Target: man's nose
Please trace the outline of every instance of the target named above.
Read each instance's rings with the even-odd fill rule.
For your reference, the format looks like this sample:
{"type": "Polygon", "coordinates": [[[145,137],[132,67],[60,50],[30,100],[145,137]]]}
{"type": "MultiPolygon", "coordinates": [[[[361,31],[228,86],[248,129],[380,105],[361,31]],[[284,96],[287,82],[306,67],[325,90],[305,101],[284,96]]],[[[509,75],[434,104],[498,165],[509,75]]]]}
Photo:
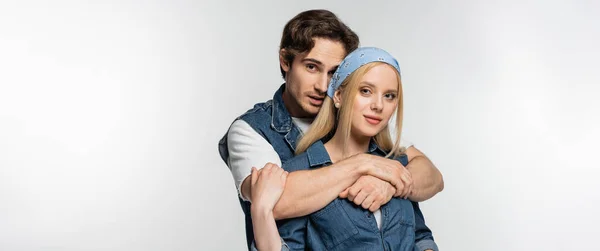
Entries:
{"type": "Polygon", "coordinates": [[[325,74],[327,73],[323,74],[322,75],[319,79],[318,83],[316,83],[315,88],[319,93],[325,93],[327,90],[330,78],[329,74],[325,74]]]}

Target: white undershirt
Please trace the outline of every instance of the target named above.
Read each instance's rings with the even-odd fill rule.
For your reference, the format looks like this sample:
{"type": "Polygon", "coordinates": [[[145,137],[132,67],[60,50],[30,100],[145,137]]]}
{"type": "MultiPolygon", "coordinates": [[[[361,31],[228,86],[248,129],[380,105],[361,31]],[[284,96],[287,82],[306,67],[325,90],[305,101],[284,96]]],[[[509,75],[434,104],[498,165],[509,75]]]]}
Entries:
{"type": "MultiPolygon", "coordinates": [[[[240,197],[245,201],[249,201],[241,194],[241,185],[244,179],[250,175],[252,166],[260,170],[268,161],[281,167],[281,161],[278,154],[270,144],[247,123],[242,120],[236,120],[229,129],[227,140],[229,154],[228,165],[232,174],[234,181],[240,197]]],[[[293,122],[297,125],[301,132],[308,130],[313,119],[296,118],[292,118],[293,122]]],[[[380,209],[373,213],[379,229],[381,225],[381,216],[380,209]]],[[[408,148],[414,144],[401,139],[401,146],[408,148]]]]}

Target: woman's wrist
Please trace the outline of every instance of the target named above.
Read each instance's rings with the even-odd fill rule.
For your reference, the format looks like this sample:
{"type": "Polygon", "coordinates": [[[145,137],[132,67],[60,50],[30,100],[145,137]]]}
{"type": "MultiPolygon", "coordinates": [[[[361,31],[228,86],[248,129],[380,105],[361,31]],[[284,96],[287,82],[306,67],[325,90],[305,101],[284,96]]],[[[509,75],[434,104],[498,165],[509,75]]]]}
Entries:
{"type": "Polygon", "coordinates": [[[273,211],[271,207],[265,206],[260,203],[253,203],[251,206],[251,213],[253,216],[260,217],[266,217],[273,216],[273,211]]]}

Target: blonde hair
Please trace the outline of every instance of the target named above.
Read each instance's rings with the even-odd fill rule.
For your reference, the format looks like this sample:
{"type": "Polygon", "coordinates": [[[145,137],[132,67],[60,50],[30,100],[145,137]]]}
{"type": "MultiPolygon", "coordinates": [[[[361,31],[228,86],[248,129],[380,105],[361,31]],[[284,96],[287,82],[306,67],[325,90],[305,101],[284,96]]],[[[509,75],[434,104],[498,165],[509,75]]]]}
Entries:
{"type": "MultiPolygon", "coordinates": [[[[374,67],[386,63],[378,62],[372,62],[362,66],[355,71],[344,80],[338,89],[341,93],[342,98],[341,109],[334,108],[334,102],[332,98],[327,95],[320,110],[309,129],[299,141],[296,148],[296,154],[306,151],[313,143],[326,137],[333,136],[339,126],[344,145],[349,141],[351,130],[351,119],[353,115],[353,111],[352,107],[359,90],[358,86],[361,80],[366,73],[374,67]]],[[[400,146],[400,142],[403,117],[403,96],[401,80],[399,74],[396,70],[398,85],[396,120],[396,136],[395,143],[392,142],[389,130],[389,124],[375,136],[375,143],[383,150],[389,153],[385,157],[397,157],[404,154],[405,148],[400,146]]],[[[346,157],[344,148],[342,156],[346,157]]]]}

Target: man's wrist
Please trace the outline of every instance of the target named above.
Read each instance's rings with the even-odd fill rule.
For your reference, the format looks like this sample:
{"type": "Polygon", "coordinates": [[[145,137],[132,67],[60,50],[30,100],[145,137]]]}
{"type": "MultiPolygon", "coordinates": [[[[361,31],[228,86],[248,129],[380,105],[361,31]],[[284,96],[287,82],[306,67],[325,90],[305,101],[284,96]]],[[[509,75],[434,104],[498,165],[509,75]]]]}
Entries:
{"type": "Polygon", "coordinates": [[[370,165],[367,164],[372,156],[369,154],[365,154],[361,153],[361,154],[356,155],[349,158],[344,161],[350,165],[351,165],[351,170],[355,176],[359,177],[364,175],[368,175],[370,171],[370,165]]]}

